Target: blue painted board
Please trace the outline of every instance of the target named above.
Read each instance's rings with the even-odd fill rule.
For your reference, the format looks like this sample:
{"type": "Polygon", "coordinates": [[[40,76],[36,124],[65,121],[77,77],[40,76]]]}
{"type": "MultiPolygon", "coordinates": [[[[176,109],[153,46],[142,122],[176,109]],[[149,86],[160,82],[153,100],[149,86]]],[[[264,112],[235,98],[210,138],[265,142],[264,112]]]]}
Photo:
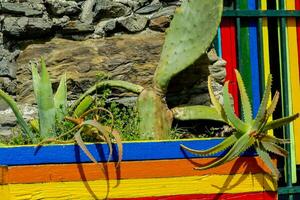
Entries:
{"type": "MultiPolygon", "coordinates": [[[[253,113],[253,117],[255,117],[259,108],[260,104],[260,76],[259,72],[258,47],[258,41],[257,24],[257,20],[250,20],[249,25],[249,35],[250,55],[251,73],[252,83],[251,81],[252,87],[252,95],[253,113]]],[[[255,10],[257,9],[256,0],[248,0],[248,9],[251,10],[255,10]]]]}
{"type": "MultiPolygon", "coordinates": [[[[9,166],[22,165],[47,164],[91,162],[78,145],[70,144],[68,145],[49,145],[40,147],[30,146],[4,147],[0,147],[0,165],[5,165],[9,166]]],[[[197,140],[164,141],[144,142],[128,142],[123,143],[123,161],[134,161],[151,160],[174,159],[193,158],[197,157],[181,149],[179,144],[183,144],[190,148],[203,149],[209,148],[219,143],[224,139],[220,138],[215,138],[217,139],[197,140]]],[[[87,144],[87,147],[98,162],[107,162],[109,150],[107,144],[101,144],[87,144]]],[[[252,148],[243,154],[245,156],[250,156],[257,155],[252,148]]],[[[117,161],[117,147],[114,145],[113,161],[117,161]]],[[[206,157],[218,157],[224,155],[225,151],[220,153],[206,157]]]]}

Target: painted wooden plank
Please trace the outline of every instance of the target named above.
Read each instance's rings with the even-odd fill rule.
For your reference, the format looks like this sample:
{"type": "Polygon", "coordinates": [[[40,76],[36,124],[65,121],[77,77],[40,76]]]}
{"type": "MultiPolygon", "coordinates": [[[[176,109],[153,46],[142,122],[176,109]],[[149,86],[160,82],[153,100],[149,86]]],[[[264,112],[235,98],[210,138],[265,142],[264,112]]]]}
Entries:
{"type": "MultiPolygon", "coordinates": [[[[288,30],[287,28],[288,35],[289,47],[289,51],[292,52],[289,56],[290,63],[289,67],[290,71],[291,87],[291,94],[292,106],[291,113],[300,113],[300,90],[299,69],[299,63],[298,56],[294,56],[299,54],[298,53],[298,47],[297,43],[300,42],[300,41],[297,40],[297,33],[296,18],[288,18],[287,22],[288,30]]],[[[292,150],[295,151],[296,161],[297,164],[300,164],[300,119],[297,119],[292,123],[293,127],[293,134],[295,142],[295,148],[292,150]]],[[[295,1],[288,1],[287,4],[287,9],[291,10],[295,10],[295,1]]]]}
{"type": "MultiPolygon", "coordinates": [[[[267,17],[264,17],[262,20],[262,30],[263,54],[264,61],[263,66],[263,74],[262,74],[264,82],[262,84],[263,87],[260,87],[264,89],[267,83],[268,77],[271,72],[270,71],[270,64],[269,45],[269,36],[268,25],[268,21],[267,17]]],[[[262,0],[261,3],[261,10],[267,10],[267,0],[262,0]]],[[[268,134],[272,135],[274,134],[273,130],[269,130],[268,133],[268,134]]],[[[269,97],[268,102],[269,105],[271,102],[271,98],[273,97],[269,97]]],[[[272,116],[270,116],[269,121],[273,120],[272,119],[272,116]]]]}
{"type": "MultiPolygon", "coordinates": [[[[248,29],[249,24],[247,20],[243,19],[241,19],[240,27],[240,31],[236,34],[239,34],[238,38],[238,66],[239,72],[240,72],[243,79],[248,96],[251,103],[251,105],[253,105],[252,80],[251,68],[250,59],[250,54],[249,33],[249,27],[248,29]]],[[[248,8],[248,0],[238,0],[240,5],[239,9],[243,10],[247,10],[248,8]]]]}
{"type": "Polygon", "coordinates": [[[227,200],[234,199],[239,200],[237,199],[248,200],[277,200],[277,193],[275,192],[254,192],[252,193],[229,194],[227,193],[220,194],[222,193],[216,194],[202,194],[182,195],[163,196],[157,197],[151,197],[133,198],[127,199],[129,198],[118,198],[114,200],[131,200],[129,199],[136,200],[194,200],[198,199],[207,200],[227,200]]]}
{"type": "MultiPolygon", "coordinates": [[[[289,96],[289,116],[296,110],[300,111],[300,106],[299,102],[300,98],[299,93],[300,89],[299,85],[298,68],[299,63],[298,58],[295,54],[298,55],[297,43],[296,20],[295,18],[287,18],[287,38],[288,60],[288,68],[287,66],[288,74],[288,78],[289,88],[287,88],[289,96]]],[[[292,179],[293,183],[295,183],[297,178],[296,173],[297,173],[296,164],[296,139],[300,139],[300,137],[296,137],[296,132],[295,128],[300,128],[294,125],[298,122],[293,122],[289,125],[290,127],[290,133],[291,147],[290,152],[291,156],[292,172],[293,170],[292,179]]],[[[295,1],[286,1],[286,9],[291,10],[295,10],[295,1]]]]}
{"type": "Polygon", "coordinates": [[[270,171],[266,165],[257,157],[240,157],[221,166],[205,170],[195,170],[194,168],[198,166],[202,166],[215,160],[215,158],[187,159],[164,160],[146,161],[123,161],[117,169],[115,163],[100,164],[98,165],[93,163],[77,164],[68,164],[32,165],[22,166],[0,167],[1,172],[0,177],[2,177],[0,184],[27,183],[59,182],[66,181],[81,181],[79,180],[87,181],[105,179],[129,179],[152,178],[191,176],[197,176],[209,174],[215,174],[224,175],[229,174],[270,173],[270,171]]]}
{"type": "Polygon", "coordinates": [[[99,199],[148,197],[187,194],[197,194],[234,193],[253,192],[272,191],[276,191],[277,188],[276,183],[269,175],[263,174],[249,174],[245,175],[240,174],[236,175],[210,175],[185,177],[167,178],[143,179],[108,180],[102,180],[83,182],[57,182],[47,183],[25,184],[10,184],[0,186],[0,192],[1,196],[7,196],[11,199],[57,199],[99,199]]]}
{"type": "Polygon", "coordinates": [[[239,102],[238,89],[237,82],[235,74],[235,70],[237,67],[237,55],[236,48],[237,50],[236,41],[236,31],[234,19],[227,18],[223,18],[221,24],[221,30],[222,54],[222,58],[227,61],[226,68],[226,81],[229,81],[229,92],[232,94],[234,102],[235,113],[239,116],[239,102]]]}
{"type": "MultiPolygon", "coordinates": [[[[49,145],[38,148],[34,146],[32,146],[0,147],[0,165],[6,165],[10,166],[17,165],[50,164],[61,163],[68,163],[91,162],[89,158],[84,153],[79,146],[71,144],[66,145],[49,145]]],[[[221,138],[210,139],[190,140],[158,141],[140,142],[123,142],[123,161],[146,160],[176,159],[189,158],[196,158],[196,156],[187,152],[180,148],[180,144],[183,144],[188,147],[203,150],[214,146],[224,140],[221,138]]],[[[106,162],[108,158],[109,152],[108,145],[101,143],[99,144],[87,144],[87,147],[98,162],[106,162]]],[[[241,155],[247,156],[256,155],[255,150],[251,149],[243,154],[241,155]]],[[[117,161],[118,159],[117,147],[114,145],[113,161],[117,161]]],[[[221,152],[214,155],[204,156],[205,157],[216,157],[223,156],[226,152],[221,152]]]]}
{"type": "MultiPolygon", "coordinates": [[[[258,51],[259,53],[258,46],[258,41],[257,24],[257,20],[253,20],[249,21],[249,39],[250,59],[252,86],[252,92],[253,116],[256,116],[258,110],[260,105],[260,79],[259,68],[258,51]]],[[[248,6],[249,10],[256,10],[257,8],[256,0],[248,0],[248,6]]]]}

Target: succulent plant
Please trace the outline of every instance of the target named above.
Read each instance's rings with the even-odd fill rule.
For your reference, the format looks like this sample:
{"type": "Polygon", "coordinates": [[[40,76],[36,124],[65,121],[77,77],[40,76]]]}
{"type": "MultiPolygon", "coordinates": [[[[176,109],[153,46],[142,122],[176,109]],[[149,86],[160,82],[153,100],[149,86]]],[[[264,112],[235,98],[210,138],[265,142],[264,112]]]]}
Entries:
{"type": "Polygon", "coordinates": [[[32,130],[36,130],[36,132],[39,132],[41,138],[47,138],[52,136],[55,132],[55,126],[56,120],[62,120],[66,111],[67,92],[66,83],[66,75],[64,74],[60,82],[57,92],[53,95],[52,87],[48,73],[46,67],[44,59],[41,59],[41,72],[39,76],[39,74],[36,65],[32,65],[32,75],[34,92],[36,101],[38,108],[38,112],[39,118],[32,120],[28,125],[23,117],[21,112],[18,107],[16,102],[6,93],[0,89],[0,98],[7,102],[13,111],[17,119],[18,123],[21,127],[24,139],[30,140],[34,143],[38,142],[37,136],[33,134],[32,130]]]}
{"type": "MultiPolygon", "coordinates": [[[[267,134],[268,130],[278,128],[291,122],[299,117],[299,113],[290,116],[271,121],[267,121],[274,111],[279,98],[279,93],[277,90],[270,105],[268,107],[268,102],[271,92],[271,86],[272,76],[269,75],[265,91],[263,96],[262,101],[255,119],[252,116],[252,108],[240,74],[237,70],[236,74],[239,88],[243,114],[243,119],[240,119],[235,115],[233,107],[231,103],[231,96],[228,91],[228,82],[225,83],[224,90],[224,106],[222,106],[210,91],[210,94],[213,104],[222,118],[235,129],[235,130],[231,136],[226,138],[219,144],[207,150],[199,150],[191,149],[181,144],[182,148],[194,154],[201,155],[205,155],[214,154],[218,152],[223,151],[231,147],[227,153],[221,158],[205,166],[197,168],[195,169],[207,169],[221,165],[238,157],[238,156],[249,148],[253,146],[260,158],[264,161],[271,171],[273,176],[277,179],[280,177],[279,171],[273,163],[269,155],[269,152],[282,156],[287,156],[288,152],[279,145],[280,144],[288,143],[289,141],[285,139],[281,139],[271,135],[267,134]]],[[[212,91],[209,85],[209,90],[212,91]]]]}
{"type": "Polygon", "coordinates": [[[137,109],[139,117],[139,131],[142,139],[166,139],[170,137],[171,127],[173,119],[184,120],[206,119],[224,121],[218,114],[215,108],[200,105],[194,106],[183,106],[170,109],[167,104],[165,99],[168,86],[171,79],[176,75],[184,70],[196,61],[201,55],[205,54],[216,34],[222,16],[223,0],[190,0],[183,1],[181,7],[177,8],[169,29],[166,32],[166,36],[159,63],[154,76],[153,87],[147,88],[124,81],[112,80],[98,82],[81,96],[72,106],[73,109],[87,96],[99,89],[105,87],[123,88],[135,93],[139,94],[137,102],[137,109]]]}

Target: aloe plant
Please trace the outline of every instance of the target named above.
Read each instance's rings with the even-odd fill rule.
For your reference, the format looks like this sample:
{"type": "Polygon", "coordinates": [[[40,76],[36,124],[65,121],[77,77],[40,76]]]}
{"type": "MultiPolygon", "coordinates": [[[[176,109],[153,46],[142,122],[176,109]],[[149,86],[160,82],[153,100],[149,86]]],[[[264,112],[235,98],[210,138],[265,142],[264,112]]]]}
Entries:
{"type": "Polygon", "coordinates": [[[48,73],[46,67],[44,59],[41,59],[41,71],[39,75],[36,65],[32,65],[32,76],[34,92],[36,101],[38,108],[38,112],[39,118],[32,120],[29,125],[23,117],[21,112],[18,107],[16,102],[6,93],[0,89],[0,97],[5,101],[6,101],[13,111],[17,119],[18,124],[21,126],[22,132],[24,136],[24,139],[28,138],[34,143],[38,142],[37,136],[33,134],[33,130],[40,133],[39,134],[42,139],[48,138],[54,136],[55,132],[55,128],[56,120],[62,120],[66,112],[67,91],[66,82],[66,73],[62,77],[57,91],[55,95],[53,95],[52,87],[48,73]]]}
{"type": "MultiPolygon", "coordinates": [[[[278,144],[284,144],[290,142],[287,140],[278,138],[267,134],[267,130],[278,128],[291,122],[299,117],[299,113],[290,116],[271,121],[267,121],[274,111],[279,98],[279,93],[277,90],[270,105],[268,107],[268,100],[271,93],[271,86],[272,76],[269,75],[265,91],[256,117],[253,119],[252,114],[252,110],[248,95],[247,94],[240,73],[236,71],[237,80],[240,93],[243,115],[243,119],[238,118],[235,114],[231,101],[231,96],[228,91],[228,82],[225,83],[224,90],[224,106],[221,105],[216,99],[212,92],[210,94],[213,104],[222,118],[235,129],[232,135],[217,145],[207,150],[199,150],[191,149],[183,145],[182,148],[194,154],[201,155],[205,155],[214,154],[218,152],[223,151],[231,147],[229,151],[221,158],[205,166],[197,168],[195,169],[207,169],[221,165],[238,157],[243,152],[253,145],[260,158],[264,161],[271,171],[276,180],[281,176],[278,170],[274,165],[269,155],[269,152],[282,156],[287,156],[288,152],[278,144]]],[[[212,91],[209,84],[209,90],[212,91]]]]}
{"type": "Polygon", "coordinates": [[[139,94],[137,102],[137,109],[139,117],[139,131],[142,139],[166,139],[170,137],[170,132],[173,119],[184,120],[207,119],[224,121],[218,114],[214,108],[203,106],[187,106],[183,107],[169,108],[165,99],[168,86],[172,78],[195,62],[200,56],[204,54],[214,38],[221,19],[223,3],[222,0],[190,0],[188,1],[183,1],[181,6],[176,11],[169,28],[166,32],[166,39],[162,51],[160,60],[153,79],[153,87],[146,88],[129,82],[114,80],[103,81],[97,83],[87,91],[76,101],[72,107],[74,109],[80,103],[82,99],[99,89],[105,87],[123,88],[135,93],[139,94]]]}

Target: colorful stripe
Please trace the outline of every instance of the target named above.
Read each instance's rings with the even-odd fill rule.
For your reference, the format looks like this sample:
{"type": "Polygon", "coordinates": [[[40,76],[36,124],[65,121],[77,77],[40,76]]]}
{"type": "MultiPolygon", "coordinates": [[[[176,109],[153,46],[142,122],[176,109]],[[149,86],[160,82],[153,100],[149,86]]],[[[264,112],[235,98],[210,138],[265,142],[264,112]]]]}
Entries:
{"type": "Polygon", "coordinates": [[[229,200],[231,199],[236,200],[240,199],[245,200],[276,200],[277,198],[277,193],[275,192],[252,192],[254,193],[226,194],[219,194],[204,194],[184,195],[179,195],[173,196],[175,195],[169,196],[151,197],[133,198],[127,199],[129,198],[118,198],[114,200],[131,200],[129,199],[136,200],[198,200],[202,199],[203,200],[217,200],[215,199],[222,200],[229,200]]]}
{"type": "MultiPolygon", "coordinates": [[[[249,23],[249,35],[250,43],[249,41],[250,51],[250,62],[251,70],[252,86],[252,90],[253,96],[252,94],[253,112],[253,116],[256,116],[258,110],[260,105],[260,76],[259,72],[258,49],[257,24],[257,20],[251,20],[249,23]]],[[[248,0],[248,6],[249,10],[256,10],[257,8],[256,1],[254,0],[248,0]]]]}
{"type": "Polygon", "coordinates": [[[89,199],[96,198],[100,199],[148,197],[159,196],[194,194],[238,193],[253,192],[276,191],[277,187],[272,178],[268,174],[226,175],[218,175],[208,174],[210,175],[185,177],[167,178],[143,179],[108,180],[102,180],[83,182],[57,182],[47,183],[25,184],[10,184],[0,186],[1,197],[7,197],[10,199],[72,199],[89,199]]]}
{"type": "Polygon", "coordinates": [[[215,158],[184,159],[149,161],[129,161],[131,162],[124,161],[121,163],[119,168],[116,168],[116,163],[92,164],[94,163],[78,164],[64,164],[60,165],[56,164],[44,165],[33,165],[21,166],[1,167],[0,170],[1,184],[26,183],[58,182],[67,181],[79,181],[81,180],[86,181],[106,179],[109,177],[110,180],[115,179],[130,179],[153,178],[179,177],[184,176],[197,176],[209,174],[222,175],[232,174],[265,173],[270,173],[269,168],[257,157],[242,157],[215,168],[204,170],[195,170],[194,168],[198,166],[202,166],[215,160],[215,158]]]}
{"type": "MultiPolygon", "coordinates": [[[[289,116],[296,111],[300,111],[299,102],[300,98],[299,93],[300,89],[299,85],[298,68],[299,63],[298,62],[298,57],[293,54],[298,55],[297,43],[296,20],[295,18],[287,18],[287,40],[288,46],[287,44],[288,54],[288,66],[287,68],[289,76],[288,80],[289,87],[287,88],[289,95],[289,116]]],[[[295,131],[300,127],[294,125],[298,122],[294,122],[290,124],[290,129],[291,151],[290,150],[291,157],[291,161],[293,173],[293,182],[295,183],[297,178],[296,173],[296,148],[300,150],[296,145],[296,135],[295,131]]],[[[286,1],[286,9],[295,10],[295,1],[286,1]]],[[[297,139],[300,139],[298,136],[297,139]]]]}
{"type": "MultiPolygon", "coordinates": [[[[251,70],[250,57],[250,53],[249,34],[248,21],[244,19],[241,19],[240,26],[240,31],[237,32],[239,38],[238,43],[238,53],[239,51],[238,58],[238,63],[239,61],[238,68],[240,73],[241,73],[249,99],[251,103],[252,106],[253,104],[252,79],[251,70]]],[[[248,9],[248,0],[239,0],[239,8],[237,5],[237,9],[245,10],[248,9]]]]}
{"type": "MultiPolygon", "coordinates": [[[[1,153],[0,156],[0,165],[5,165],[9,166],[18,165],[53,164],[58,163],[78,163],[91,162],[89,158],[85,154],[78,145],[69,144],[67,145],[49,145],[41,147],[29,146],[5,147],[0,148],[1,153]]],[[[213,138],[209,139],[189,140],[161,141],[131,142],[123,142],[123,154],[122,161],[154,160],[181,159],[192,158],[196,158],[199,157],[187,152],[180,148],[180,144],[183,144],[188,147],[202,150],[207,149],[216,145],[225,139],[219,138],[213,138]]],[[[109,154],[109,149],[107,145],[108,144],[101,143],[97,144],[87,144],[88,149],[98,162],[106,162],[109,154]]],[[[113,145],[114,152],[112,161],[117,161],[118,159],[117,146],[113,145]]],[[[251,156],[256,155],[255,150],[251,149],[242,154],[244,156],[251,156]]],[[[218,157],[223,156],[226,152],[222,151],[213,155],[205,156],[203,157],[218,157]]]]}
{"type": "MultiPolygon", "coordinates": [[[[298,57],[294,55],[294,54],[299,55],[299,51],[297,43],[298,43],[297,34],[296,18],[292,18],[288,20],[288,26],[292,26],[287,29],[291,29],[291,33],[289,35],[290,41],[294,43],[293,44],[290,48],[293,53],[293,55],[290,56],[293,57],[293,61],[290,65],[290,72],[292,100],[293,105],[292,108],[292,113],[300,113],[300,87],[299,70],[300,70],[298,57]]],[[[296,164],[300,164],[300,119],[298,119],[293,122],[293,126],[295,143],[295,148],[296,164]]],[[[295,10],[295,2],[292,2],[290,6],[291,9],[295,10]]]]}
{"type": "Polygon", "coordinates": [[[238,89],[237,82],[235,74],[235,70],[237,67],[237,59],[236,48],[237,50],[236,41],[236,31],[234,19],[227,18],[223,18],[221,24],[221,33],[222,51],[222,55],[223,59],[227,61],[226,68],[226,80],[229,81],[229,92],[232,94],[234,102],[235,113],[239,116],[239,102],[238,89]]]}

